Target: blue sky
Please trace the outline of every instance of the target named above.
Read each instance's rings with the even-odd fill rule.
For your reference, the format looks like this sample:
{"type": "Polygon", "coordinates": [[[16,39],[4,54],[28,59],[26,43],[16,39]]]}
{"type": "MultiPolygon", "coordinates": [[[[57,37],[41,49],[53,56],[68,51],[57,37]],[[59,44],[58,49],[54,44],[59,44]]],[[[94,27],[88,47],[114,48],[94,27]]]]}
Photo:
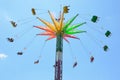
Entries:
{"type": "Polygon", "coordinates": [[[112,1],[113,0],[18,0],[0,0],[0,55],[2,55],[0,61],[0,80],[38,80],[42,79],[47,80],[53,80],[54,78],[54,70],[53,66],[55,61],[55,47],[56,43],[55,39],[46,42],[44,47],[43,49],[44,42],[47,37],[39,36],[35,37],[38,33],[42,32],[41,30],[34,28],[33,29],[33,25],[43,25],[40,21],[36,19],[36,16],[31,15],[31,8],[35,8],[38,14],[37,16],[38,16],[51,22],[50,18],[46,10],[50,10],[56,17],[59,16],[59,11],[61,10],[61,6],[68,5],[70,9],[68,14],[65,14],[65,21],[72,17],[78,13],[79,13],[79,15],[75,21],[72,23],[74,24],[86,21],[88,23],[80,28],[81,30],[85,30],[89,33],[83,34],[79,34],[75,35],[80,38],[80,42],[79,40],[69,39],[70,41],[70,45],[64,41],[63,62],[63,80],[98,80],[120,80],[120,60],[119,56],[120,44],[119,32],[120,28],[119,26],[120,12],[119,8],[120,6],[120,1],[116,0],[112,1]],[[90,19],[92,15],[96,15],[99,16],[99,21],[96,23],[91,23],[90,19]],[[112,36],[109,38],[105,38],[104,34],[106,30],[110,30],[112,32],[112,36]],[[18,25],[16,28],[12,27],[9,21],[12,20],[16,21],[18,25]],[[108,52],[104,52],[102,48],[106,43],[109,47],[109,48],[108,52]],[[16,40],[12,43],[8,42],[5,38],[12,37],[16,40]],[[95,61],[91,64],[89,59],[92,54],[95,58],[95,61]],[[78,63],[78,66],[74,68],[71,67],[76,59],[78,63]],[[38,59],[39,57],[40,56],[41,56],[39,64],[34,64],[34,61],[38,59]],[[21,57],[16,54],[19,51],[23,51],[24,53],[21,57]],[[24,47],[28,48],[24,51],[23,49],[24,47]]]}

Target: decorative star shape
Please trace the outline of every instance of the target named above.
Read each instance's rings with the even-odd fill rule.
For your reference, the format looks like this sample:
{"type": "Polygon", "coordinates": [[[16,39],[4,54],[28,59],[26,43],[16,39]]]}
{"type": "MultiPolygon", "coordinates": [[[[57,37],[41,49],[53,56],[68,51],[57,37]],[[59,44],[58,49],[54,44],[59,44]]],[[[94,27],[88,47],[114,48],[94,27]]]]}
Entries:
{"type": "Polygon", "coordinates": [[[70,19],[65,23],[63,22],[64,20],[64,11],[60,16],[59,22],[58,19],[57,21],[53,14],[49,11],[48,12],[49,14],[53,23],[51,23],[38,17],[36,18],[38,19],[47,26],[33,26],[35,27],[45,31],[45,32],[38,34],[37,35],[49,36],[50,37],[46,39],[49,40],[57,37],[57,34],[62,34],[64,41],[65,39],[68,43],[70,42],[66,39],[69,38],[80,39],[78,37],[74,36],[74,34],[86,32],[87,31],[78,30],[75,28],[79,28],[77,27],[84,25],[82,24],[86,24],[86,22],[81,23],[74,25],[71,26],[71,24],[75,19],[78,15],[78,14],[74,16],[74,17],[70,19]]]}

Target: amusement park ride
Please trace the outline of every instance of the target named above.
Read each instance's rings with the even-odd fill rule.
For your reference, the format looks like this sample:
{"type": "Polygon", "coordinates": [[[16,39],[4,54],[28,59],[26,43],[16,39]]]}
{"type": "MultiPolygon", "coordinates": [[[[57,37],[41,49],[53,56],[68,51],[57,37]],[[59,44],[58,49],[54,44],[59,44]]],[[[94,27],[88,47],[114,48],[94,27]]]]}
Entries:
{"type": "MultiPolygon", "coordinates": [[[[54,38],[56,38],[56,51],[55,62],[54,66],[55,70],[55,75],[54,80],[62,80],[63,66],[63,40],[64,40],[69,43],[68,37],[69,38],[78,39],[79,41],[79,38],[75,36],[74,35],[74,34],[85,33],[87,32],[83,30],[79,30],[77,29],[78,27],[83,25],[87,23],[85,22],[73,25],[70,24],[77,18],[78,14],[77,14],[66,22],[64,22],[64,14],[68,13],[69,11],[69,6],[64,6],[62,12],[61,10],[60,17],[58,19],[54,17],[54,16],[49,10],[48,12],[53,23],[47,22],[47,21],[42,19],[38,17],[36,18],[40,21],[47,26],[43,27],[45,26],[34,26],[34,27],[39,29],[44,30],[44,32],[36,35],[48,36],[50,37],[46,39],[46,41],[50,40],[54,38]]],[[[98,16],[94,15],[93,17],[92,15],[91,22],[96,23],[97,19],[98,21],[98,16]]],[[[105,36],[108,37],[112,34],[111,33],[108,29],[105,33],[105,36]]],[[[13,27],[17,27],[17,23],[13,21],[10,21],[10,22],[13,27]]],[[[106,44],[104,47],[103,45],[103,50],[106,51],[108,50],[108,46],[106,44]]],[[[10,42],[14,42],[14,39],[12,38],[8,38],[6,39],[10,42]]],[[[31,9],[33,15],[36,15],[36,12],[34,8],[31,9]]],[[[92,55],[90,58],[90,62],[93,62],[94,61],[94,57],[92,55]]],[[[73,64],[73,68],[77,66],[77,62],[76,62],[73,64]]],[[[39,62],[39,60],[38,60],[34,62],[34,64],[38,64],[39,62]]],[[[19,52],[16,54],[21,55],[23,54],[23,52],[19,52]]]]}

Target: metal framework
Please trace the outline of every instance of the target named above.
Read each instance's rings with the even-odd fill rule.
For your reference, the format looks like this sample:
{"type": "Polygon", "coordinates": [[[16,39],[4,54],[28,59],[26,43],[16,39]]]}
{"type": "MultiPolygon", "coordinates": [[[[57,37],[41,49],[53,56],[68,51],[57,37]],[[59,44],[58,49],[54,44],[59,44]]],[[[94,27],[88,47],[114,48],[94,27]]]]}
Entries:
{"type": "Polygon", "coordinates": [[[62,68],[63,54],[63,40],[62,33],[58,33],[57,35],[56,42],[56,49],[55,62],[55,66],[54,64],[55,70],[55,80],[62,80],[62,68]]]}

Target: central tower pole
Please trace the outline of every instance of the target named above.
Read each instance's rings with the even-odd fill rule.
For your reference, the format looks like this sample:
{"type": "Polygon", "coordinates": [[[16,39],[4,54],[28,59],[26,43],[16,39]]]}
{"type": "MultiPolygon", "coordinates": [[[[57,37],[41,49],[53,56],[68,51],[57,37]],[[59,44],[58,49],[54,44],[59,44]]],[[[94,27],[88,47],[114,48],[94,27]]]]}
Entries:
{"type": "Polygon", "coordinates": [[[57,34],[56,43],[56,49],[55,62],[55,66],[54,64],[55,70],[55,80],[62,80],[62,66],[63,68],[62,64],[63,56],[62,57],[63,53],[63,38],[62,33],[57,33],[56,36],[57,34]]]}

